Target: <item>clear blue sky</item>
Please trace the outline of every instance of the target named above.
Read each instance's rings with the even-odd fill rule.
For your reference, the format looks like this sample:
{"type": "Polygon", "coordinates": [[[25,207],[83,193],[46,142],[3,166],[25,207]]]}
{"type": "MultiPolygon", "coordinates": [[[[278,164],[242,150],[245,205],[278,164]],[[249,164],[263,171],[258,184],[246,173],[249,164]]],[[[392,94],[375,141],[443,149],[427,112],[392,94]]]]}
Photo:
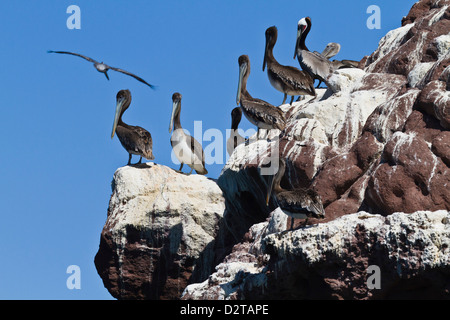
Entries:
{"type": "MultiPolygon", "coordinates": [[[[121,89],[130,89],[133,98],[131,106],[123,117],[125,122],[146,128],[153,136],[155,162],[175,168],[179,167],[171,162],[170,135],[168,131],[172,103],[171,96],[176,90],[183,94],[181,122],[185,129],[193,132],[193,122],[201,120],[203,129],[216,128],[224,132],[231,124],[230,113],[235,104],[238,76],[238,55],[248,54],[251,62],[251,73],[247,88],[252,95],[277,105],[281,103],[283,95],[270,86],[266,73],[262,72],[265,29],[276,24],[279,35],[273,54],[281,64],[298,66],[298,61],[293,59],[297,21],[304,16],[312,17],[313,26],[307,40],[309,49],[321,51],[328,42],[340,42],[342,51],[334,58],[359,60],[375,50],[381,37],[389,30],[397,28],[415,1],[360,0],[348,1],[246,1],[113,1],[62,0],[18,1],[0,1],[0,59],[2,124],[0,128],[1,149],[0,184],[1,209],[0,238],[0,299],[111,299],[95,269],[94,263],[111,193],[111,181],[116,168],[127,164],[128,156],[116,137],[110,138],[114,114],[116,93],[121,89]],[[81,53],[137,74],[159,88],[154,91],[131,77],[110,70],[110,82],[88,62],[75,56],[48,54],[46,50],[65,50],[81,53]],[[66,286],[66,267],[77,264],[81,270],[81,290],[69,290],[66,286]],[[70,30],[66,27],[67,7],[74,4],[81,8],[81,30],[70,30]],[[381,10],[381,30],[369,30],[365,24],[370,15],[365,12],[369,5],[378,5],[381,10]]],[[[224,164],[208,165],[209,177],[217,178],[224,164]]],[[[241,126],[244,130],[252,127],[244,117],[241,126]]]]}

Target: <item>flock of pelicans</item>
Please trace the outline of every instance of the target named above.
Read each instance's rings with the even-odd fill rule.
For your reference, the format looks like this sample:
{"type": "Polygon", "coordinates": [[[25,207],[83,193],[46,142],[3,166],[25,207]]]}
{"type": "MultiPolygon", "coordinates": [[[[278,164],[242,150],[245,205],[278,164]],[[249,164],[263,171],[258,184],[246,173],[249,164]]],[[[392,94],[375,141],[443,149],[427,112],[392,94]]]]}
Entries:
{"type": "MultiPolygon", "coordinates": [[[[267,67],[267,74],[270,82],[273,87],[284,94],[283,105],[287,97],[291,95],[291,105],[295,96],[311,95],[316,96],[314,81],[319,80],[319,86],[321,82],[327,83],[327,77],[337,69],[357,67],[359,62],[350,60],[328,60],[339,52],[341,46],[337,43],[329,43],[322,53],[309,51],[305,43],[306,38],[311,28],[311,19],[308,17],[298,20],[297,38],[295,46],[294,59],[297,58],[302,70],[291,66],[285,66],[278,63],[273,54],[273,49],[277,40],[277,29],[274,25],[265,31],[266,43],[263,64],[263,72],[267,67]]],[[[250,61],[248,55],[241,55],[238,60],[239,66],[239,78],[236,102],[238,106],[232,110],[232,129],[230,137],[227,142],[227,150],[230,155],[237,146],[245,140],[238,134],[237,129],[243,113],[250,122],[258,128],[257,138],[259,135],[259,129],[277,129],[283,132],[286,122],[283,111],[265,101],[252,97],[247,90],[247,82],[250,72],[250,61]]],[[[313,189],[297,189],[288,191],[283,189],[280,184],[286,168],[286,160],[280,157],[278,172],[269,178],[266,202],[268,206],[272,191],[276,196],[276,200],[279,206],[291,218],[291,230],[293,226],[294,218],[324,218],[324,211],[320,197],[313,189]]],[[[116,134],[121,144],[129,154],[128,165],[131,165],[132,154],[140,156],[139,165],[143,157],[150,160],[154,159],[151,134],[143,128],[126,124],[122,119],[123,114],[131,104],[131,94],[129,90],[120,90],[116,97],[116,107],[111,139],[116,134]]],[[[205,167],[205,157],[201,144],[191,136],[186,134],[182,128],[180,120],[181,101],[182,95],[177,92],[172,95],[172,112],[170,120],[169,132],[173,131],[171,139],[172,148],[181,165],[177,172],[181,172],[183,165],[187,165],[191,168],[190,175],[194,169],[197,174],[203,175],[208,173],[205,167]]],[[[66,51],[47,51],[51,53],[68,54],[78,56],[94,64],[95,68],[109,79],[107,72],[111,70],[120,72],[133,77],[151,88],[155,87],[141,78],[125,70],[113,67],[83,55],[66,51]]]]}

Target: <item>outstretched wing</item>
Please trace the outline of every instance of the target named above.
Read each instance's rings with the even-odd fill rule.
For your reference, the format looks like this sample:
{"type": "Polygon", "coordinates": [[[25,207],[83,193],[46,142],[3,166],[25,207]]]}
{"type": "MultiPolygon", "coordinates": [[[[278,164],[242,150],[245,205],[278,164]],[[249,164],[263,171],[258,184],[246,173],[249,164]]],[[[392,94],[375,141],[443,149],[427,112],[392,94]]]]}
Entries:
{"type": "Polygon", "coordinates": [[[155,86],[152,85],[146,82],[146,81],[139,77],[134,74],[131,73],[122,69],[113,67],[108,67],[112,70],[120,72],[133,77],[139,81],[149,86],[150,88],[155,89],[155,86]]]}
{"type": "Polygon", "coordinates": [[[64,51],[56,51],[48,50],[47,53],[51,53],[68,54],[78,56],[84,59],[93,63],[98,63],[98,62],[91,58],[77,53],[75,53],[64,51]]]}

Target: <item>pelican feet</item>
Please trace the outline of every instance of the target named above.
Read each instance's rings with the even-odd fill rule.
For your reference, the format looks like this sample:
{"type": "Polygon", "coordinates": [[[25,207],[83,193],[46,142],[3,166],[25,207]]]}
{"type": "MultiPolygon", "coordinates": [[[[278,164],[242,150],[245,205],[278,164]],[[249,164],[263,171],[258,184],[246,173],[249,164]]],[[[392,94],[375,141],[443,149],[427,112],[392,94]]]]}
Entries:
{"type": "Polygon", "coordinates": [[[138,162],[133,164],[131,163],[132,155],[130,152],[128,161],[127,165],[134,165],[141,164],[142,162],[142,155],[140,158],[138,162]]]}
{"type": "Polygon", "coordinates": [[[191,171],[188,173],[186,173],[182,172],[182,169],[184,164],[182,163],[181,163],[180,168],[178,170],[172,169],[178,173],[183,174],[188,176],[191,175],[191,174],[193,170],[191,167],[191,171]]]}

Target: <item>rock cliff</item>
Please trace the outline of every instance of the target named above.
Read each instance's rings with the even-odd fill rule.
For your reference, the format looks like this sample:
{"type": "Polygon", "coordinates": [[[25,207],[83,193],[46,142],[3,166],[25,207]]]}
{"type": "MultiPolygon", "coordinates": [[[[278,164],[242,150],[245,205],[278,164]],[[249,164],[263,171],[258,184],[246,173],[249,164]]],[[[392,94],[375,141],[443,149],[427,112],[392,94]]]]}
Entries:
{"type": "Polygon", "coordinates": [[[289,122],[283,136],[271,135],[271,141],[261,140],[237,147],[216,182],[198,175],[186,176],[160,165],[148,164],[119,168],[114,175],[112,196],[95,263],[106,287],[114,297],[121,299],[197,299],[320,298],[365,299],[417,297],[450,298],[450,267],[449,263],[450,215],[450,1],[422,0],[415,4],[398,29],[388,32],[375,52],[360,62],[361,69],[340,69],[329,77],[329,88],[317,90],[317,97],[281,106],[289,122]],[[265,206],[266,183],[259,170],[274,147],[288,160],[282,186],[287,189],[299,187],[313,188],[320,194],[326,213],[325,220],[309,219],[307,224],[297,221],[295,231],[285,231],[288,220],[273,201],[265,206]],[[380,267],[381,289],[368,289],[369,266],[380,267]]]}
{"type": "Polygon", "coordinates": [[[178,299],[189,281],[203,281],[215,267],[215,241],[225,208],[222,192],[215,182],[203,176],[198,175],[184,176],[167,167],[151,163],[122,167],[115,172],[112,185],[113,193],[110,200],[107,219],[101,235],[99,250],[94,260],[99,274],[102,278],[105,286],[114,297],[121,299],[178,299]]]}

